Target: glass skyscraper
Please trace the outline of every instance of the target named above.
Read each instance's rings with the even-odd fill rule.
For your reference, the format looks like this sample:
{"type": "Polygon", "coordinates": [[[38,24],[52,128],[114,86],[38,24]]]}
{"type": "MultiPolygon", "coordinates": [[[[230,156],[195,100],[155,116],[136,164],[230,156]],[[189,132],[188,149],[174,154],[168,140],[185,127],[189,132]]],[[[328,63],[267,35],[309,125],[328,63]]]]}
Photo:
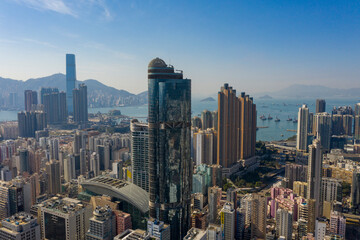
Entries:
{"type": "Polygon", "coordinates": [[[186,234],[190,225],[190,211],[192,176],[192,162],[190,154],[191,146],[191,79],[183,79],[183,75],[181,71],[175,71],[173,66],[167,65],[163,60],[156,58],[149,63],[148,70],[149,112],[148,118],[149,140],[149,161],[150,217],[155,218],[170,225],[171,235],[171,239],[182,239],[186,234]]]}
{"type": "Polygon", "coordinates": [[[75,54],[66,54],[66,91],[67,101],[66,99],[68,111],[69,114],[73,114],[73,89],[75,88],[76,76],[76,75],[75,54]]]}

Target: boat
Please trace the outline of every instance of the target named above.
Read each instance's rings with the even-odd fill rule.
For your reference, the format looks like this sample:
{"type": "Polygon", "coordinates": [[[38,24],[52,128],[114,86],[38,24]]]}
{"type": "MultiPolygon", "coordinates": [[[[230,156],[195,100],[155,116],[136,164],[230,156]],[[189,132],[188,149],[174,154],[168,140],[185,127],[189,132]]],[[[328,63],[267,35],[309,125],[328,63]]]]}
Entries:
{"type": "Polygon", "coordinates": [[[293,121],[293,123],[297,123],[299,121],[295,118],[293,121]]]}
{"type": "Polygon", "coordinates": [[[293,121],[293,120],[289,115],[287,121],[293,121]]]}
{"type": "Polygon", "coordinates": [[[267,120],[267,119],[264,114],[260,116],[260,119],[263,120],[267,120]]]}
{"type": "Polygon", "coordinates": [[[273,121],[277,122],[280,122],[280,120],[276,115],[276,119],[273,121]]]}
{"type": "Polygon", "coordinates": [[[272,120],[274,118],[269,114],[267,119],[270,120],[272,120]]]}

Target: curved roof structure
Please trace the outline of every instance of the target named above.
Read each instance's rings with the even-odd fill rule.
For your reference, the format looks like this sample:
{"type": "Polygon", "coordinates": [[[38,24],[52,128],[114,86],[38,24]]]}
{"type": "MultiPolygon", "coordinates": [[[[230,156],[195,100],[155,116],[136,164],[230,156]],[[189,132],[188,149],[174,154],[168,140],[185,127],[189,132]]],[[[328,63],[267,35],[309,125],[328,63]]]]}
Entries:
{"type": "Polygon", "coordinates": [[[129,203],[134,206],[138,209],[143,213],[149,212],[149,195],[146,191],[134,184],[126,181],[106,176],[99,176],[88,180],[81,183],[82,187],[94,193],[106,195],[117,198],[124,201],[129,203]]]}
{"type": "Polygon", "coordinates": [[[164,60],[163,60],[159,58],[154,58],[156,59],[151,60],[148,66],[148,68],[162,68],[167,67],[167,66],[164,60]]]}

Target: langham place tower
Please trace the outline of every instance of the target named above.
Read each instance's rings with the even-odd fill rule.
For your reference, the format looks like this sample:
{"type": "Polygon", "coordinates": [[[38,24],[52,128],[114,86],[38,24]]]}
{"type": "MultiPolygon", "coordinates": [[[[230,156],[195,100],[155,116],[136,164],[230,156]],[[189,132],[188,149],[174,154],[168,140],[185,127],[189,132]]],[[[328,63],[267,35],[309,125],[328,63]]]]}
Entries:
{"type": "Polygon", "coordinates": [[[182,239],[186,234],[190,225],[190,211],[192,176],[192,163],[190,155],[191,133],[191,79],[183,79],[183,73],[180,71],[175,71],[173,66],[166,64],[162,59],[156,58],[148,64],[148,83],[149,101],[148,114],[149,146],[149,180],[150,200],[149,205],[150,213],[150,217],[163,221],[171,226],[171,239],[182,239]]]}

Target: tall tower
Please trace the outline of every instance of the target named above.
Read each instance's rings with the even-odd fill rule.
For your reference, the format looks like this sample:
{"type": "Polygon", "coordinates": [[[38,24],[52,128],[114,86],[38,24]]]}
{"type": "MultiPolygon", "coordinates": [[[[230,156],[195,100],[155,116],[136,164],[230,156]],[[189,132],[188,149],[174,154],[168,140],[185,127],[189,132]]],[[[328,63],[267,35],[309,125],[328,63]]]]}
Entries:
{"type": "Polygon", "coordinates": [[[141,123],[136,119],[132,119],[130,124],[131,136],[131,150],[132,156],[131,154],[132,177],[133,183],[140,187],[149,192],[149,177],[148,173],[149,169],[148,164],[149,166],[148,153],[148,125],[145,123],[141,123]]]}
{"type": "Polygon", "coordinates": [[[352,208],[356,209],[360,209],[360,172],[359,172],[356,170],[353,171],[351,190],[351,204],[352,208]]]}
{"type": "Polygon", "coordinates": [[[308,132],[309,126],[308,128],[309,122],[309,110],[307,106],[307,105],[304,104],[300,109],[299,107],[298,118],[297,137],[297,150],[300,151],[307,151],[308,143],[308,132]]]}
{"type": "Polygon", "coordinates": [[[318,138],[324,151],[330,151],[331,130],[331,125],[332,121],[331,117],[328,113],[324,112],[314,115],[316,116],[316,138],[318,138]]]}
{"type": "Polygon", "coordinates": [[[238,98],[236,95],[236,90],[234,89],[226,83],[225,83],[218,94],[218,125],[217,160],[217,164],[221,165],[226,168],[231,167],[237,160],[250,158],[255,155],[256,131],[256,106],[253,102],[253,98],[243,92],[238,98]]]}
{"type": "Polygon", "coordinates": [[[281,209],[279,208],[276,213],[276,232],[278,237],[283,236],[285,237],[285,240],[291,240],[292,238],[292,230],[293,220],[293,216],[292,212],[290,212],[284,209],[281,209]]]}
{"type": "Polygon", "coordinates": [[[151,61],[148,66],[148,82],[149,100],[148,117],[149,139],[149,180],[150,200],[149,204],[150,212],[150,217],[157,219],[171,225],[171,239],[182,239],[186,234],[190,225],[190,210],[192,177],[191,142],[191,79],[183,79],[183,75],[181,71],[175,71],[173,66],[167,65],[162,59],[156,58],[151,61]]]}
{"type": "Polygon", "coordinates": [[[316,102],[316,113],[319,113],[326,112],[326,101],[323,99],[317,99],[316,102]]]}
{"type": "Polygon", "coordinates": [[[84,84],[79,84],[79,88],[72,91],[73,93],[73,110],[74,122],[79,123],[84,123],[88,121],[88,114],[87,95],[87,86],[84,84]]]}
{"type": "Polygon", "coordinates": [[[315,201],[315,219],[321,216],[321,211],[322,207],[321,200],[321,192],[322,172],[322,168],[323,152],[321,144],[319,139],[314,139],[313,144],[309,146],[308,172],[308,189],[307,198],[310,199],[314,199],[315,201]]]}
{"type": "Polygon", "coordinates": [[[72,115],[73,113],[73,92],[72,92],[75,87],[76,78],[76,74],[75,55],[73,54],[66,54],[66,89],[67,103],[68,113],[72,115]]]}
{"type": "Polygon", "coordinates": [[[37,92],[35,91],[30,90],[26,90],[24,91],[25,103],[25,110],[26,112],[30,112],[32,108],[32,105],[36,105],[38,103],[37,98],[37,92]]]}

